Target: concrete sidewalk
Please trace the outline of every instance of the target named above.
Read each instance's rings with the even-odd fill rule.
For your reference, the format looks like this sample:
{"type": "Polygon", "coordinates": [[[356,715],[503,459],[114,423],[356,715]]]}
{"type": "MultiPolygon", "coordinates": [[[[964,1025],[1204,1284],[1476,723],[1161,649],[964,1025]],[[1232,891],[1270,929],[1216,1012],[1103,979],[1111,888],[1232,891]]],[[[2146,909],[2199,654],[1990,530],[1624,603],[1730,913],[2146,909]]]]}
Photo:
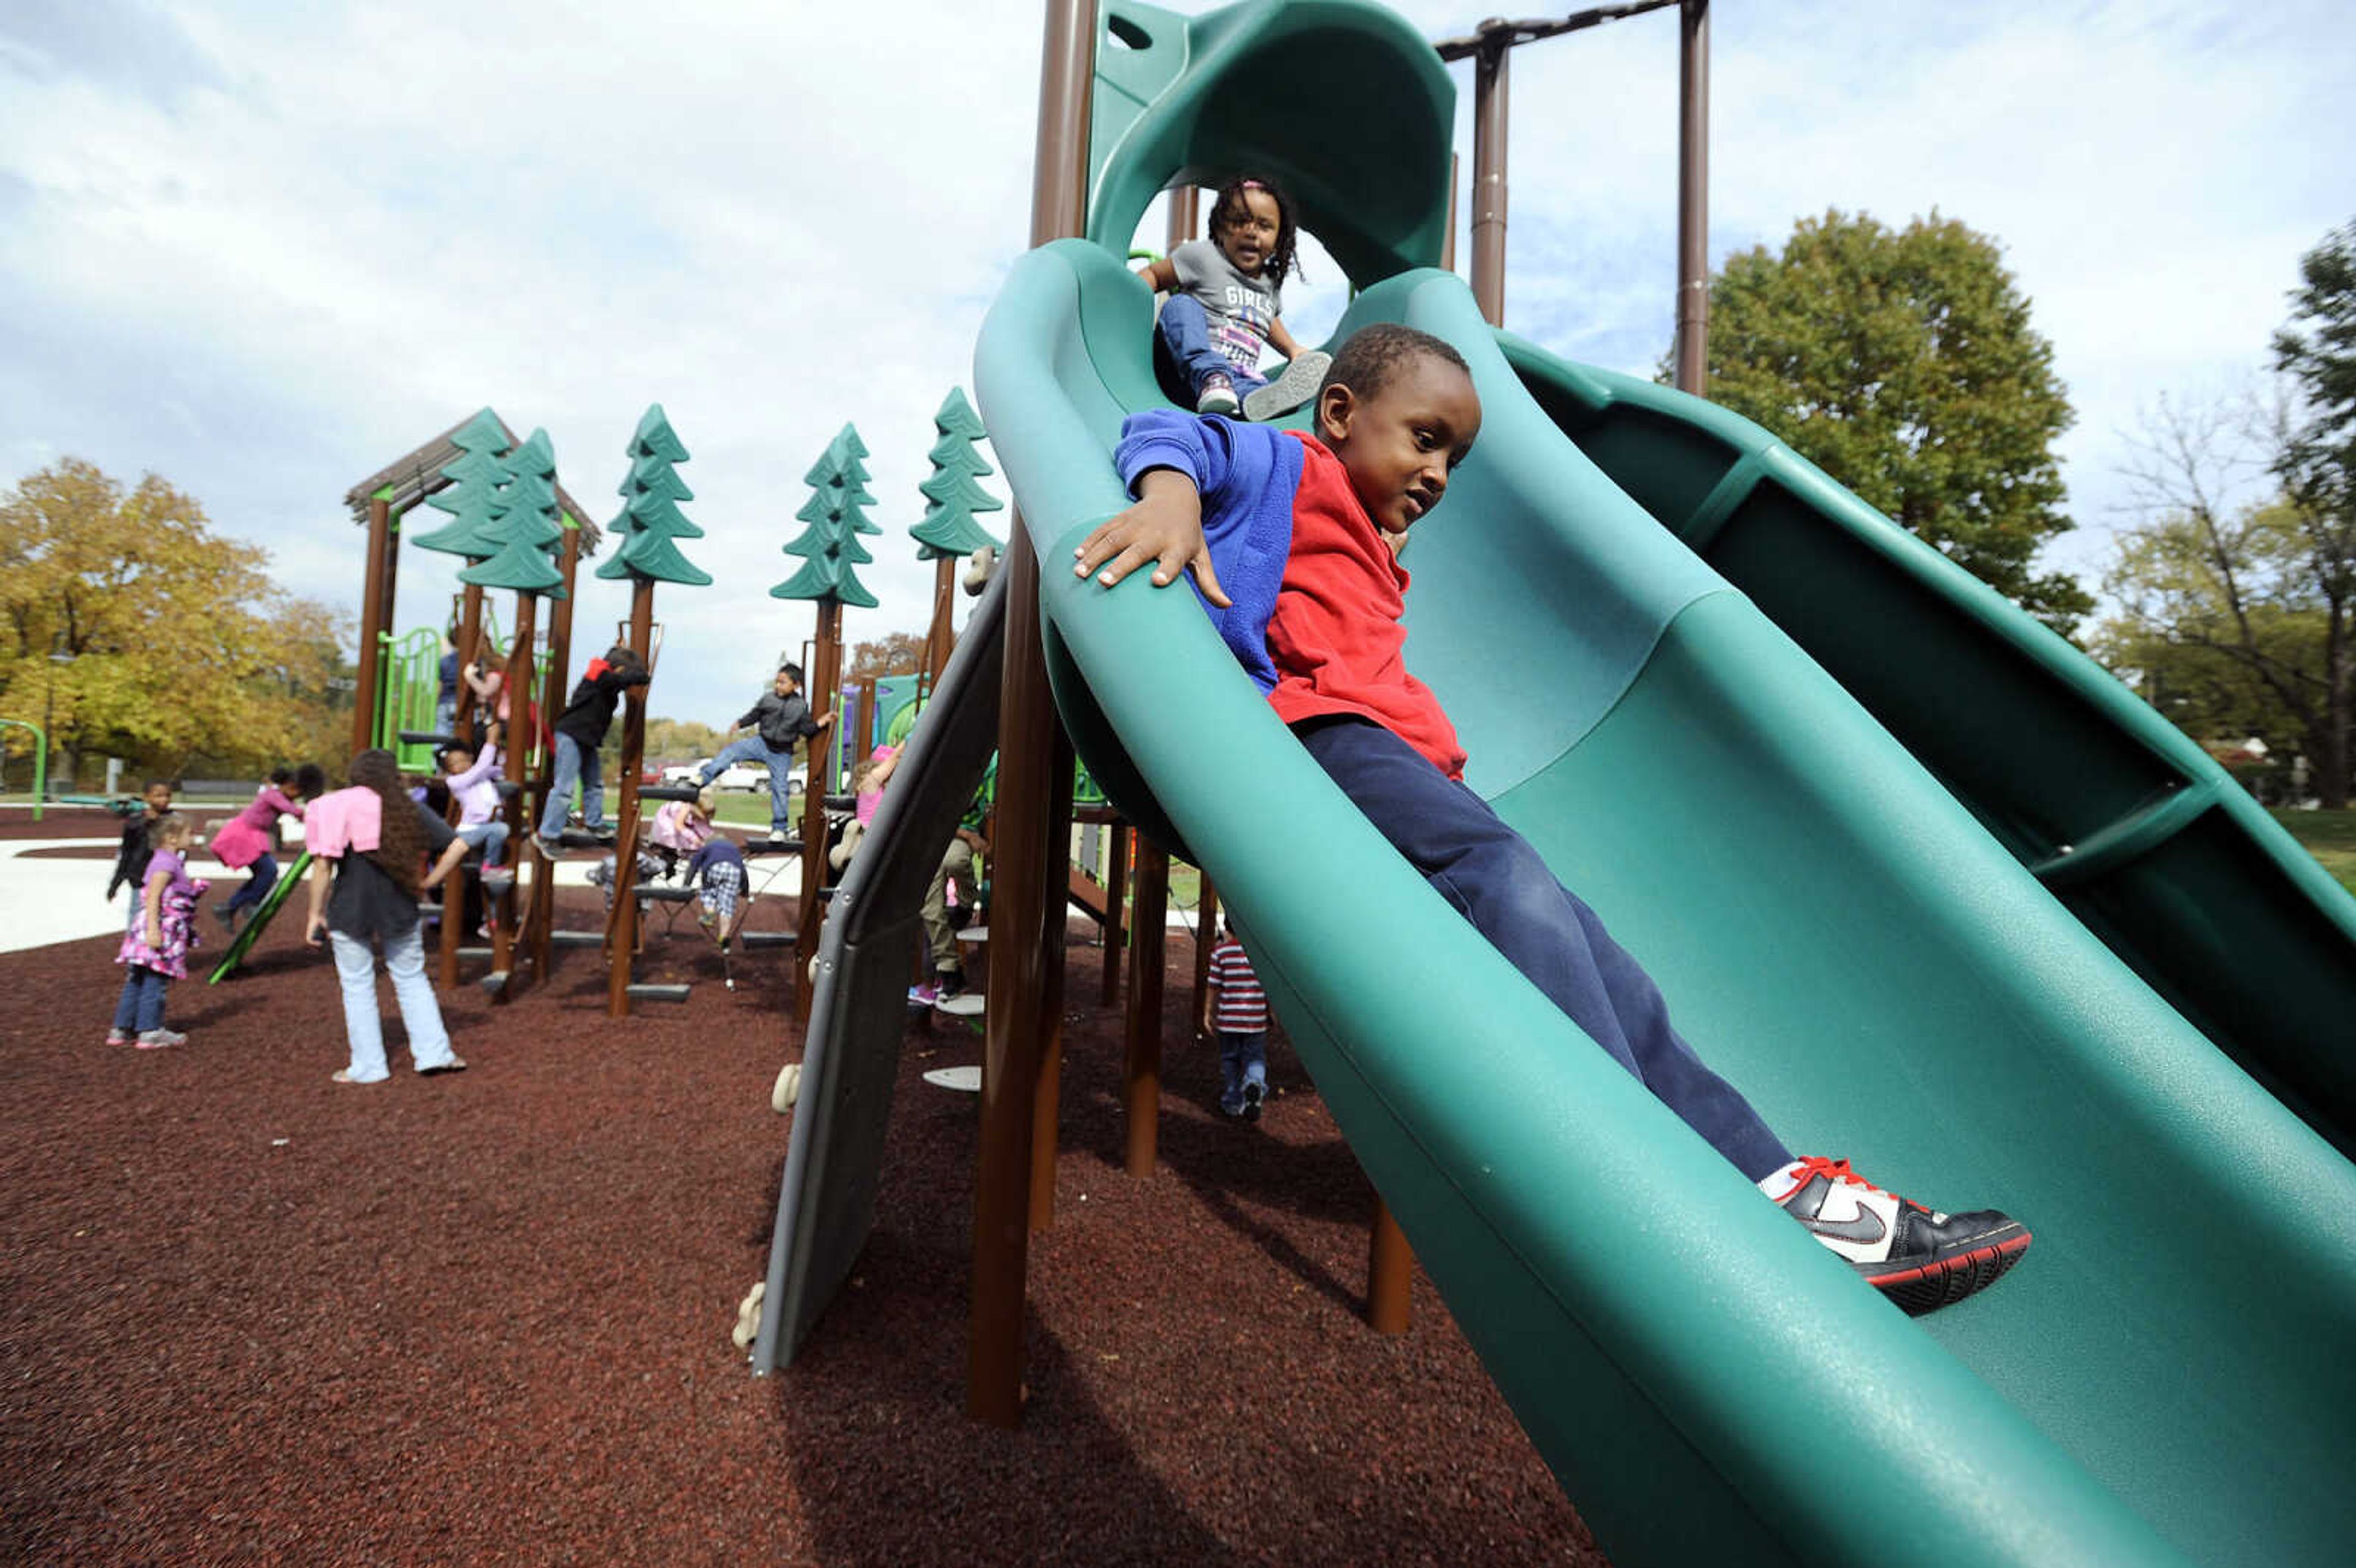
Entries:
{"type": "MultiPolygon", "coordinates": [[[[128,922],[132,891],[120,889],[111,902],[103,895],[112,871],[114,839],[74,838],[0,840],[0,953],[123,933],[128,922]],[[105,858],[50,859],[29,858],[29,851],[64,847],[105,848],[105,858]]],[[[246,872],[223,867],[201,848],[190,857],[189,874],[212,881],[205,901],[209,904],[225,898],[246,880],[246,872]]],[[[756,893],[789,897],[798,891],[798,861],[788,862],[773,880],[768,869],[778,862],[754,862],[752,886],[756,893]]],[[[592,886],[588,874],[597,859],[577,855],[557,862],[556,880],[559,888],[592,886]]],[[[279,858],[283,872],[300,850],[299,824],[287,823],[287,846],[279,858]]],[[[208,914],[203,916],[206,950],[218,954],[224,937],[208,914]]]]}

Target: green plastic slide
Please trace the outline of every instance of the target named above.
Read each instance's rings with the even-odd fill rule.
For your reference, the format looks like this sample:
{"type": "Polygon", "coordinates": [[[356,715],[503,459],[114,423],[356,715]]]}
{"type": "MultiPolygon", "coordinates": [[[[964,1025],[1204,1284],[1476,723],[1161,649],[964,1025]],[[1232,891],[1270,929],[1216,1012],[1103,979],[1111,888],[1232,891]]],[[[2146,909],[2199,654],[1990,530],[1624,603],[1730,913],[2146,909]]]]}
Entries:
{"type": "Polygon", "coordinates": [[[2342,1563],[2356,1534],[2356,1371],[2339,1350],[2356,1328],[2356,1170],[2142,978],[1810,655],[1564,434],[1451,276],[1420,269],[1437,245],[1395,195],[1402,180],[1441,197],[1451,93],[1428,47],[1387,12],[1304,0],[1241,6],[1189,23],[1124,3],[1109,11],[1129,119],[1108,118],[1100,80],[1092,233],[1022,258],[983,327],[975,380],[996,449],[1044,562],[1051,672],[1079,750],[1121,809],[1205,867],[1229,903],[1320,1092],[1528,1432],[1617,1563],[2342,1563]],[[2004,1207],[2035,1229],[2038,1244],[1997,1288],[1920,1321],[1882,1303],[1607,1060],[1396,857],[1279,725],[1183,589],[1101,588],[1069,575],[1076,541],[1127,499],[1108,458],[1127,411],[1163,405],[1148,357],[1151,302],[1115,253],[1162,182],[1271,166],[1365,289],[1342,325],[1405,320],[1463,352],[1486,410],[1476,449],[1409,546],[1409,662],[1446,702],[1473,758],[1468,776],[1655,971],[1684,1030],[1799,1149],[1850,1157],[1873,1179],[1941,1205],[2004,1207]],[[1352,40],[1349,73],[1277,69],[1334,37],[1352,40]],[[1381,120],[1393,156],[1305,130],[1381,120]]]}
{"type": "Polygon", "coordinates": [[[291,898],[313,862],[306,849],[298,853],[291,867],[282,874],[232,939],[230,944],[208,978],[208,985],[218,985],[240,967],[278,911],[291,898]]]}
{"type": "Polygon", "coordinates": [[[1602,472],[1751,600],[1922,761],[2062,902],[2212,1040],[2345,1152],[2356,1150],[2356,901],[2207,754],[2092,660],[1932,548],[1890,522],[1750,421],[1666,387],[1565,360],[1503,333],[1504,355],[1540,405],[1602,472]]]}

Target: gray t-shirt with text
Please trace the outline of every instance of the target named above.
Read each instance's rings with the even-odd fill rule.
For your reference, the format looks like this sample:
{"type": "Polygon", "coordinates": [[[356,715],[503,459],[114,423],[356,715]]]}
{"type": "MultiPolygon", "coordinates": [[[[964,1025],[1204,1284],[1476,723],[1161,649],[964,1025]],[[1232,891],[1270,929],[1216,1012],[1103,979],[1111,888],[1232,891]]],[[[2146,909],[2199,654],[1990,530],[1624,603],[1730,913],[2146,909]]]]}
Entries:
{"type": "Polygon", "coordinates": [[[1280,292],[1263,275],[1254,277],[1242,274],[1213,241],[1191,240],[1179,244],[1168,255],[1177,274],[1177,291],[1201,303],[1208,321],[1210,341],[1237,367],[1255,374],[1270,325],[1280,315],[1280,292]]]}

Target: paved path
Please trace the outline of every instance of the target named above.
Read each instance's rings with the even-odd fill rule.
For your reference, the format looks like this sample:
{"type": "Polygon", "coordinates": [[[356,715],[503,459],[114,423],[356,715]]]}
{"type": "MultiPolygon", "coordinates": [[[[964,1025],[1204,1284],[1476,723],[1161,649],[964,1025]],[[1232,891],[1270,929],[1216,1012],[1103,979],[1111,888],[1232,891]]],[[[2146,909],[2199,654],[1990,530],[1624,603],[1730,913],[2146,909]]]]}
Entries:
{"type": "MultiPolygon", "coordinates": [[[[104,896],[116,840],[86,837],[0,840],[0,952],[16,951],[123,932],[129,917],[128,891],[119,891],[111,903],[104,896]],[[103,859],[44,859],[28,857],[29,851],[67,847],[95,847],[107,850],[103,859]]],[[[245,873],[220,865],[201,848],[190,859],[190,873],[214,882],[207,901],[221,899],[243,881],[245,873]]],[[[770,884],[765,868],[776,862],[755,862],[752,884],[757,891],[787,895],[798,889],[798,863],[770,884]]],[[[594,858],[575,855],[557,864],[559,887],[587,887],[594,858]]],[[[290,865],[301,841],[299,823],[281,824],[286,848],[280,857],[282,868],[290,865]]],[[[208,947],[217,952],[218,929],[208,925],[208,947]]]]}

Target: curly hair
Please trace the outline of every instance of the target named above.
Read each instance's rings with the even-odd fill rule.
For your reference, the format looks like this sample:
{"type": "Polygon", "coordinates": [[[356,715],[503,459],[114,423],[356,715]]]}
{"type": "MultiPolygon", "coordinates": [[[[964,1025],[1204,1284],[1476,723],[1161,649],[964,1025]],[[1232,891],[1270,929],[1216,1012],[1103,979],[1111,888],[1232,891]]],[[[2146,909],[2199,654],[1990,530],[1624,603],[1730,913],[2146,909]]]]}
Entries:
{"type": "Polygon", "coordinates": [[[379,848],[365,854],[406,894],[415,896],[422,880],[425,844],[414,804],[402,786],[402,777],[392,752],[371,748],[354,756],[348,773],[353,785],[374,789],[381,803],[379,848]]]}
{"type": "Polygon", "coordinates": [[[1296,254],[1298,226],[1293,202],[1278,184],[1260,175],[1239,175],[1220,187],[1212,204],[1207,225],[1209,236],[1215,241],[1222,221],[1248,213],[1245,193],[1255,188],[1272,197],[1279,210],[1278,236],[1262,270],[1271,287],[1280,287],[1286,278],[1300,272],[1296,254]]]}

